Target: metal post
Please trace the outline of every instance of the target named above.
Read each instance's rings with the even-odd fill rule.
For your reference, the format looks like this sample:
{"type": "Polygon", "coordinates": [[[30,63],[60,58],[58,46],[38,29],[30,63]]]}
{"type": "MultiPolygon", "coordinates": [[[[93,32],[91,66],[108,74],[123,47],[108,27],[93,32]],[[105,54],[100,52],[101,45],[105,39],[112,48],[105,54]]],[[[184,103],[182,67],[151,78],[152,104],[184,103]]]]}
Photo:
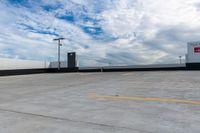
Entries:
{"type": "Polygon", "coordinates": [[[101,67],[101,72],[103,72],[103,67],[101,67]]]}
{"type": "Polygon", "coordinates": [[[60,47],[61,43],[60,45],[60,40],[58,40],[58,70],[60,70],[60,47]]]}
{"type": "Polygon", "coordinates": [[[46,59],[44,62],[44,68],[48,68],[46,66],[46,59]]]}
{"type": "Polygon", "coordinates": [[[182,59],[181,61],[182,56],[179,56],[180,64],[182,64],[182,59]]]}

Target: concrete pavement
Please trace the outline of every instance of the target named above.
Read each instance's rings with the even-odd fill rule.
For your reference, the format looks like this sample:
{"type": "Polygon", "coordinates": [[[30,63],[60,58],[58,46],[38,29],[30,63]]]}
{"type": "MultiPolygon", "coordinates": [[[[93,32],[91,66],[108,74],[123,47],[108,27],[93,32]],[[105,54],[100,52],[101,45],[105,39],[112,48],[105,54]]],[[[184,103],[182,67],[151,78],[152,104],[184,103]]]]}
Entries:
{"type": "Polygon", "coordinates": [[[146,98],[169,99],[199,102],[200,100],[200,71],[158,71],[156,72],[129,72],[107,73],[75,73],[53,74],[42,74],[4,77],[0,77],[0,133],[7,133],[73,133],[146,133],[200,133],[200,104],[185,103],[177,102],[171,102],[159,100],[134,100],[135,97],[140,98],[146,98]],[[113,99],[104,98],[110,95],[113,99]],[[97,98],[94,96],[99,96],[103,98],[97,98]],[[130,99],[123,99],[123,97],[127,97],[130,99]]]}

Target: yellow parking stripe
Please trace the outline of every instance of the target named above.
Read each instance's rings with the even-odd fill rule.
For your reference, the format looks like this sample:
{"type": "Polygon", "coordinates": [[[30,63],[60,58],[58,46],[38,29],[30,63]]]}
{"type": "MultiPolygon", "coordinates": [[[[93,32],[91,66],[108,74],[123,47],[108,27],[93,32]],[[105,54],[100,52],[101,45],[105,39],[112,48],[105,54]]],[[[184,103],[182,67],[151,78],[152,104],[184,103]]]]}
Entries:
{"type": "Polygon", "coordinates": [[[171,99],[155,98],[151,98],[135,97],[119,96],[94,96],[95,99],[105,99],[120,100],[126,100],[141,101],[155,101],[164,102],[177,103],[192,104],[194,104],[199,105],[200,103],[200,101],[185,100],[171,99]]]}

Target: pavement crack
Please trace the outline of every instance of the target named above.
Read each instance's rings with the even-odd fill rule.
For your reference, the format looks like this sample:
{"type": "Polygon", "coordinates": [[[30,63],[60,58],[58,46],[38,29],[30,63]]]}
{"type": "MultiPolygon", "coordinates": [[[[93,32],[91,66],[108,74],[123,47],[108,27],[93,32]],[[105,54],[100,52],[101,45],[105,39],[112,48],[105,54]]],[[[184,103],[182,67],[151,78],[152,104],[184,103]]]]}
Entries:
{"type": "Polygon", "coordinates": [[[51,116],[40,114],[38,114],[26,112],[17,111],[13,110],[0,108],[0,111],[12,113],[22,114],[23,115],[27,115],[31,116],[44,118],[49,119],[57,120],[62,121],[66,121],[76,123],[81,123],[85,124],[98,126],[102,127],[113,128],[124,129],[134,131],[132,130],[137,131],[138,131],[142,133],[152,133],[154,132],[144,131],[139,129],[129,128],[131,127],[118,126],[107,124],[102,123],[98,123],[86,121],[80,121],[74,120],[67,118],[63,118],[59,117],[51,116]]]}

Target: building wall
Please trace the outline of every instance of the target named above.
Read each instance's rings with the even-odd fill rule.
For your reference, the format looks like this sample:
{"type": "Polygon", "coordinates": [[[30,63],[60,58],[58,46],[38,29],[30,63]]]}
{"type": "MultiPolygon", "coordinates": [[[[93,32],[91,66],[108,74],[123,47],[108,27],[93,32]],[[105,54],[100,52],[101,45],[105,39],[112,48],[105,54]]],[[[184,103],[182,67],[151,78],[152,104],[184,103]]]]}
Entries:
{"type": "Polygon", "coordinates": [[[186,57],[187,59],[187,63],[200,63],[200,42],[189,42],[188,45],[188,53],[186,57]]]}
{"type": "Polygon", "coordinates": [[[4,58],[0,58],[0,70],[5,70],[20,69],[27,69],[42,68],[48,68],[49,66],[49,62],[41,61],[26,60],[12,59],[4,58]]]}

